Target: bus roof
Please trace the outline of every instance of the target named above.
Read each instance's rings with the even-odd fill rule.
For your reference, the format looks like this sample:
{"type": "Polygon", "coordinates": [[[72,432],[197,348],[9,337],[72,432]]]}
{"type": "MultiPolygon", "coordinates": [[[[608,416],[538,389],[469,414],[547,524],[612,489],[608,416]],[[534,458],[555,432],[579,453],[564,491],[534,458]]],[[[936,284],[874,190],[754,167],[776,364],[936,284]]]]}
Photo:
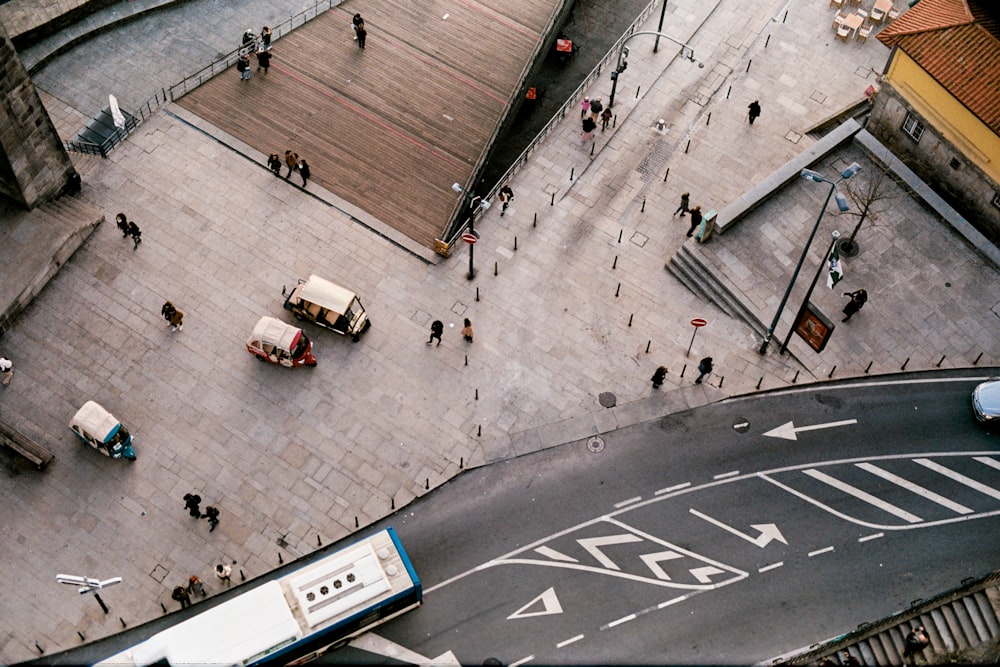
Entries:
{"type": "Polygon", "coordinates": [[[309,280],[302,286],[299,296],[304,300],[321,306],[342,315],[346,312],[352,302],[356,297],[355,293],[343,287],[315,275],[310,275],[309,280]]]}
{"type": "Polygon", "coordinates": [[[151,665],[164,659],[171,665],[236,665],[248,663],[301,638],[300,626],[289,610],[278,581],[271,581],[160,632],[141,644],[98,663],[99,666],[121,665],[140,666],[151,665]]]}

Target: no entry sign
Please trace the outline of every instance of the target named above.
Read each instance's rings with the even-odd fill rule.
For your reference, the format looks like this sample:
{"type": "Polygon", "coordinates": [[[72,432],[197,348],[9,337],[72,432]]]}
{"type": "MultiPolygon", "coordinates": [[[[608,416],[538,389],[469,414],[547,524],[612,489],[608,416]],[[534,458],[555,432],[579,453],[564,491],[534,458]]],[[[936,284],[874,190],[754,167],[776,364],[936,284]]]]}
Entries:
{"type": "Polygon", "coordinates": [[[707,320],[699,318],[691,319],[691,325],[695,327],[702,327],[707,325],[707,320]]]}
{"type": "Polygon", "coordinates": [[[463,241],[469,244],[475,244],[478,239],[478,235],[474,233],[470,233],[466,232],[461,237],[463,241]]]}

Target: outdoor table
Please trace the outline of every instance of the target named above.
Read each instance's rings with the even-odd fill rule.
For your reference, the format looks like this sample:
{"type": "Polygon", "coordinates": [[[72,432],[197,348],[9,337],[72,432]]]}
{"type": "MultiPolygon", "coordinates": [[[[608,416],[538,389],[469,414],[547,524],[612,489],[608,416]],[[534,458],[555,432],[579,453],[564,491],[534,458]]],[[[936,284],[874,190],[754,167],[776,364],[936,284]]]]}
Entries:
{"type": "Polygon", "coordinates": [[[847,16],[844,20],[843,25],[851,31],[852,36],[856,33],[857,29],[863,24],[864,18],[856,13],[854,13],[847,16]]]}

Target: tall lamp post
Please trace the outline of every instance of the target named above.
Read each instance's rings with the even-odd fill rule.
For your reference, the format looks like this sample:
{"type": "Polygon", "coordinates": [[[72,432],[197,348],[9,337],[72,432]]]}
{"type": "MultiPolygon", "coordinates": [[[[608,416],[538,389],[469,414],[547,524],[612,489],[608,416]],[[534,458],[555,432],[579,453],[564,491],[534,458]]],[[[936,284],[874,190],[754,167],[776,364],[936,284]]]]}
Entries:
{"type": "Polygon", "coordinates": [[[692,62],[697,62],[700,69],[704,67],[704,63],[695,60],[693,48],[687,44],[675,38],[661,32],[655,31],[640,31],[632,34],[623,40],[620,46],[615,68],[611,73],[612,85],[612,89],[608,104],[608,108],[613,107],[618,78],[621,73],[624,72],[628,65],[627,58],[629,54],[629,50],[625,43],[640,35],[653,35],[657,36],[657,46],[660,36],[682,47],[680,56],[692,62]]]}
{"type": "Polygon", "coordinates": [[[841,181],[849,179],[859,172],[862,168],[857,163],[853,163],[841,173],[841,177],[836,181],[830,181],[817,172],[804,168],[800,173],[800,177],[817,182],[824,182],[830,184],[830,189],[811,232],[772,322],[766,334],[759,350],[760,355],[765,353],[772,337],[799,273],[807,256],[810,247],[831,198],[836,192],[836,201],[840,212],[846,212],[849,208],[846,198],[837,190],[837,186],[841,181]]]}
{"type": "Polygon", "coordinates": [[[474,249],[475,239],[478,239],[478,235],[474,228],[474,223],[476,215],[479,210],[487,210],[490,206],[489,202],[482,198],[482,196],[471,196],[470,193],[466,192],[459,183],[454,183],[452,188],[455,192],[464,194],[462,209],[468,211],[469,220],[468,233],[473,240],[469,241],[469,269],[467,277],[470,281],[475,278],[474,260],[474,249]]]}

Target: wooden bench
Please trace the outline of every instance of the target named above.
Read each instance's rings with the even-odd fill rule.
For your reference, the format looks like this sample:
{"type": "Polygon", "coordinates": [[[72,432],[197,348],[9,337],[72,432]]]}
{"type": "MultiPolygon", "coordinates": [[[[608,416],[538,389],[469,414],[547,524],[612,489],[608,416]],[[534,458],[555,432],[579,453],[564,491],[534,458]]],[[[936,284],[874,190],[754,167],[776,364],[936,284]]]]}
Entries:
{"type": "Polygon", "coordinates": [[[31,462],[36,469],[43,470],[54,459],[54,455],[46,449],[4,422],[0,420],[0,445],[10,448],[31,462]]]}

